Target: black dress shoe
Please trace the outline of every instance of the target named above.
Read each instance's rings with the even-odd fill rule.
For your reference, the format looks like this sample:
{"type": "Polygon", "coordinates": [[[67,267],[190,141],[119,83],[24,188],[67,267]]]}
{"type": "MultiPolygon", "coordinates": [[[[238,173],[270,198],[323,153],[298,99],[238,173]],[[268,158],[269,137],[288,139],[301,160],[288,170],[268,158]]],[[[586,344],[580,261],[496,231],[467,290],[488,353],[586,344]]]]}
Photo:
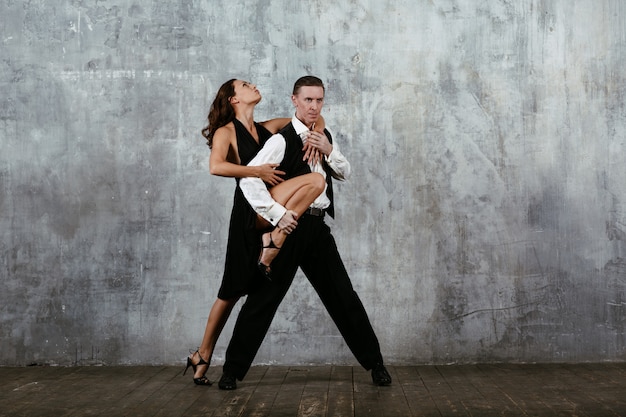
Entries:
{"type": "Polygon", "coordinates": [[[224,390],[235,390],[237,387],[236,380],[235,376],[232,375],[227,373],[223,373],[218,383],[218,385],[219,389],[224,390]]]}
{"type": "Polygon", "coordinates": [[[371,372],[373,383],[378,386],[387,386],[391,384],[392,380],[384,365],[380,364],[376,364],[373,368],[371,372]]]}

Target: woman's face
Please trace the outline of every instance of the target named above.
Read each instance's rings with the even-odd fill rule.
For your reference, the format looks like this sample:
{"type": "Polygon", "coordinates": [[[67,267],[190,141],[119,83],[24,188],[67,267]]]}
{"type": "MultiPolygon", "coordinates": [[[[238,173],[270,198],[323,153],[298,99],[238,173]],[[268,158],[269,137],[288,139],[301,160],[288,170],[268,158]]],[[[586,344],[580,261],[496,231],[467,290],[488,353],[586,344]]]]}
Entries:
{"type": "Polygon", "coordinates": [[[254,104],[258,103],[262,99],[261,95],[259,91],[254,84],[246,81],[240,80],[235,80],[233,84],[234,84],[235,96],[232,98],[244,103],[254,104]]]}

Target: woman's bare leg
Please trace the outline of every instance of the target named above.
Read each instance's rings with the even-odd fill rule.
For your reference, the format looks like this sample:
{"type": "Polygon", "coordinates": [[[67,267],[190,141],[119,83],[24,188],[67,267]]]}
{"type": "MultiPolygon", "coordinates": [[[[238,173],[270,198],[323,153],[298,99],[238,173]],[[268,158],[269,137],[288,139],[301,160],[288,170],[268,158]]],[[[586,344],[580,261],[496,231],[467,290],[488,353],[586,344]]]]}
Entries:
{"type": "MultiPolygon", "coordinates": [[[[239,298],[225,300],[217,298],[210,311],[205,330],[202,342],[197,352],[194,352],[191,357],[192,363],[197,364],[200,360],[199,356],[209,363],[210,362],[215,345],[232,310],[239,298]]],[[[208,365],[197,365],[193,379],[201,378],[208,371],[208,365]]]]}
{"type": "Polygon", "coordinates": [[[311,173],[292,178],[273,187],[269,190],[274,200],[288,209],[297,212],[299,218],[305,212],[320,194],[324,191],[326,184],[324,177],[318,173],[311,173]]]}
{"type": "MultiPolygon", "coordinates": [[[[324,191],[326,183],[324,177],[318,173],[310,173],[293,178],[275,186],[270,189],[270,193],[275,200],[289,210],[296,211],[298,219],[305,212],[320,194],[324,191]]],[[[263,248],[259,262],[268,268],[272,261],[278,254],[278,250],[282,245],[288,235],[279,228],[274,228],[271,232],[265,233],[262,237],[263,248]],[[266,248],[272,241],[277,248],[266,248]]]]}
{"type": "MultiPolygon", "coordinates": [[[[298,217],[302,215],[317,197],[325,190],[325,180],[320,173],[312,173],[293,178],[277,185],[269,191],[275,200],[288,209],[296,212],[298,217]]],[[[200,378],[208,371],[208,365],[198,365],[201,358],[210,363],[213,351],[218,338],[238,299],[223,300],[218,298],[213,304],[207,322],[202,342],[198,350],[191,355],[191,362],[197,364],[193,379],[200,378]]],[[[272,236],[276,244],[281,247],[287,235],[276,228],[272,236]]],[[[269,240],[269,233],[263,236],[269,240]]],[[[275,253],[268,262],[272,260],[276,255],[275,253]]]]}

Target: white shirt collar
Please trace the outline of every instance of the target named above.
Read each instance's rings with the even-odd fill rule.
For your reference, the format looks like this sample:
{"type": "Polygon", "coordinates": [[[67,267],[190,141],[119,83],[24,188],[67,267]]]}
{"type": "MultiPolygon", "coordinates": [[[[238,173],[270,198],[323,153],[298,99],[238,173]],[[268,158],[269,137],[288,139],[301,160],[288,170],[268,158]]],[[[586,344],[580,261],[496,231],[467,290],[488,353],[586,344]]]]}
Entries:
{"type": "Polygon", "coordinates": [[[299,135],[304,132],[309,130],[307,126],[303,123],[294,115],[292,118],[292,124],[297,134],[299,135]]]}

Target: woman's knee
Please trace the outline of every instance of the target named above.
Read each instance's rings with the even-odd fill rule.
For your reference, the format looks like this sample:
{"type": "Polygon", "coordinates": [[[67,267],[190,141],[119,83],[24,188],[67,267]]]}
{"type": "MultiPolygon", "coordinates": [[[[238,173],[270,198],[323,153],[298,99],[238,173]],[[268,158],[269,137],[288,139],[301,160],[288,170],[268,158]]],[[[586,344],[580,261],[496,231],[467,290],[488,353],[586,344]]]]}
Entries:
{"type": "Polygon", "coordinates": [[[313,187],[321,192],[322,191],[323,191],[326,185],[326,181],[323,175],[319,173],[311,173],[310,176],[310,182],[313,187]]]}

